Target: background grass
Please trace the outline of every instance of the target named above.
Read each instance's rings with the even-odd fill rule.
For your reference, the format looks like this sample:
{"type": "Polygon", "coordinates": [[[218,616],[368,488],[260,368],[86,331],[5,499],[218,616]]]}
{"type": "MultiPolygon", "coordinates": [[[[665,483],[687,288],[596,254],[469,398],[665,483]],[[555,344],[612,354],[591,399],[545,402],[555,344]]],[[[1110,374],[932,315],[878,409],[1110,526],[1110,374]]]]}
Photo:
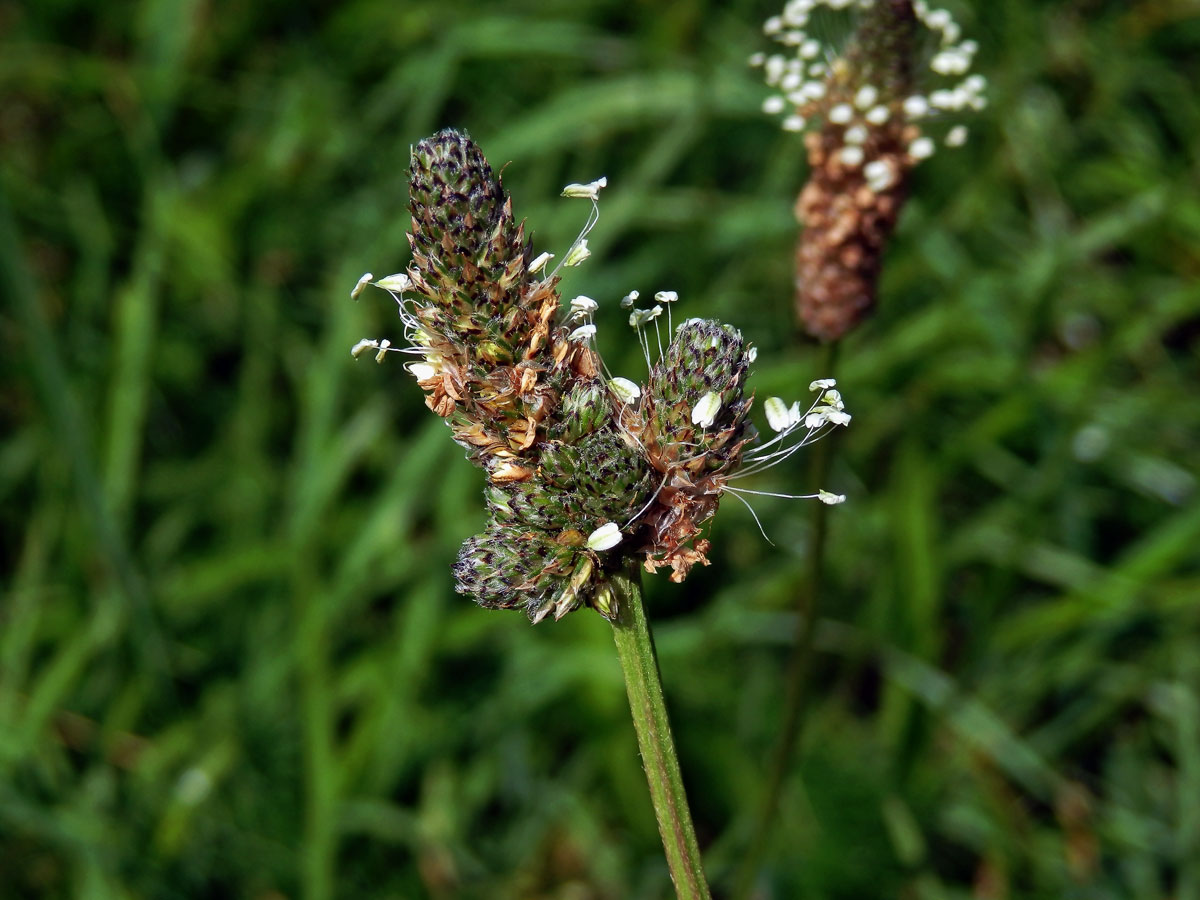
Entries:
{"type": "MultiPolygon", "coordinates": [[[[731,320],[761,347],[754,384],[760,395],[802,396],[817,352],[791,335],[791,202],[805,174],[799,142],[757,111],[765,90],[746,66],[769,2],[323,2],[0,3],[0,287],[0,893],[5,897],[168,898],[664,898],[670,893],[607,624],[587,611],[533,629],[520,614],[486,613],[453,593],[448,567],[460,542],[483,523],[480,481],[399,367],[349,359],[354,340],[400,334],[386,297],[347,298],[357,276],[405,268],[408,146],[446,124],[468,128],[498,166],[540,249],[564,250],[586,210],[556,198],[562,183],[609,176],[591,259],[563,287],[601,300],[599,346],[615,370],[641,377],[639,355],[614,301],[630,289],[680,291],[683,313],[731,320]]],[[[992,102],[966,148],[924,164],[888,260],[880,313],[843,346],[838,374],[855,421],[837,443],[831,488],[851,496],[833,515],[813,700],[758,886],[761,898],[1200,898],[1200,400],[1199,7],[1191,0],[955,4],[991,84],[992,102]]],[[[757,507],[774,547],[731,502],[714,525],[714,563],[681,586],[650,580],[650,611],[709,873],[720,892],[743,855],[780,713],[794,597],[806,572],[807,507],[766,498],[757,507]]],[[[799,460],[760,479],[762,489],[812,491],[799,460]]]]}

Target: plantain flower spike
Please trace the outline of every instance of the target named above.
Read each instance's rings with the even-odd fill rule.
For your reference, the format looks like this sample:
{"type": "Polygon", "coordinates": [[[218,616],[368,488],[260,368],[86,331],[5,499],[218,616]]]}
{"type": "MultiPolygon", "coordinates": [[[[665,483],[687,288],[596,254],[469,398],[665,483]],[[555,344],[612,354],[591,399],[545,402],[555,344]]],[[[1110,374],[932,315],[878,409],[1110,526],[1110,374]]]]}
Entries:
{"type": "Polygon", "coordinates": [[[762,66],[767,84],[779,92],[764,100],[764,112],[783,115],[783,129],[803,133],[811,174],[796,203],[795,212],[802,229],[796,252],[796,311],[807,333],[825,342],[840,339],[874,309],[883,254],[905,199],[911,170],[940,146],[959,147],[966,141],[967,129],[961,120],[986,105],[984,77],[970,72],[977,43],[961,38],[961,30],[948,11],[931,8],[922,0],[790,0],[782,14],[768,18],[763,30],[791,52],[751,56],[751,64],[762,66]],[[834,45],[811,38],[810,33],[843,34],[843,40],[834,45]]]}
{"type": "MultiPolygon", "coordinates": [[[[748,451],[757,434],[748,416],[753,401],[744,386],[756,353],[735,328],[714,321],[690,318],[675,329],[657,362],[650,361],[649,327],[660,337],[662,313],[679,299],[672,291],[657,292],[655,306],[629,315],[646,355],[649,377],[645,385],[610,374],[595,349],[597,300],[581,295],[563,304],[556,269],[546,271],[551,255],[535,254],[507,194],[476,144],[460,132],[447,130],[419,143],[412,151],[412,263],[407,272],[376,281],[364,275],[353,295],[372,285],[394,296],[409,346],[394,346],[387,340],[362,340],[351,350],[356,357],[374,350],[380,360],[395,351],[413,357],[405,366],[424,391],[427,406],[447,422],[456,441],[487,474],[485,497],[489,520],[484,530],[464,543],[453,569],[457,589],[486,608],[523,609],[534,623],[588,605],[609,617],[617,614],[610,576],[634,556],[651,572],[666,565],[679,582],[695,563],[708,564],[702,526],[715,513],[723,494],[757,494],[732,485],[738,477],[767,467],[849,419],[831,380],[822,380],[819,399],[803,414],[797,404],[772,413],[775,438],[748,451]]],[[[587,257],[587,235],[597,222],[601,180],[568,186],[563,195],[592,201],[592,214],[559,266],[579,264],[587,257]]],[[[640,295],[632,290],[619,305],[631,309],[640,295]]],[[[825,491],[805,497],[840,496],[825,491]]]]}

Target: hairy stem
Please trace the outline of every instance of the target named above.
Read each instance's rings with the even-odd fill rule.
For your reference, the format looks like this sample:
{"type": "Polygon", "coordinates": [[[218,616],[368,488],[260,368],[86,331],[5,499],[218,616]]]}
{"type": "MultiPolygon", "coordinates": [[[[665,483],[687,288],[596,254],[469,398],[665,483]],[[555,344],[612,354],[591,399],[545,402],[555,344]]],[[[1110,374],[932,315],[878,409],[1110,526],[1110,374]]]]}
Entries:
{"type": "Polygon", "coordinates": [[[640,570],[632,560],[624,572],[612,578],[617,609],[613,624],[615,641],[627,689],[634,726],[669,869],[679,900],[708,900],[711,896],[706,880],[668,719],[653,641],[643,607],[640,570]]]}
{"type": "MultiPolygon", "coordinates": [[[[809,559],[809,572],[797,595],[797,615],[792,652],[787,669],[783,722],[771,757],[765,789],[755,822],[751,840],[741,864],[733,896],[738,900],[749,900],[765,852],[771,827],[777,811],[779,795],[802,729],[803,713],[808,697],[815,625],[823,577],[829,506],[816,502],[812,507],[812,544],[809,559]]],[[[830,465],[832,441],[826,440],[815,444],[811,458],[811,483],[815,488],[825,488],[830,465]]],[[[835,341],[822,346],[816,371],[821,378],[833,377],[839,343],[835,341]]]]}

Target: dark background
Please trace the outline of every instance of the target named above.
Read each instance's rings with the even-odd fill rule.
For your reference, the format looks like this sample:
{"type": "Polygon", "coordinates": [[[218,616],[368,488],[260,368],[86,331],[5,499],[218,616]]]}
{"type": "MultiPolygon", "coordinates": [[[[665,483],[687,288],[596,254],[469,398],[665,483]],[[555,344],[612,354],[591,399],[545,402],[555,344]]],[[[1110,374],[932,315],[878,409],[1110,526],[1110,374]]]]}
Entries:
{"type": "MultiPolygon", "coordinates": [[[[600,300],[598,345],[615,371],[640,380],[645,369],[616,300],[628,291],[678,290],[678,314],[722,317],[761,347],[752,388],[805,398],[819,351],[795,336],[791,306],[792,202],[805,174],[800,142],[758,111],[766,92],[745,57],[770,47],[759,26],[776,8],[763,2],[337,3],[41,0],[0,6],[0,590],[0,896],[114,898],[665,898],[670,892],[607,623],[587,610],[534,628],[518,613],[486,612],[453,593],[448,567],[461,540],[483,525],[481,483],[399,366],[349,358],[359,337],[401,337],[386,294],[347,295],[360,273],[404,270],[409,145],[447,124],[469,129],[503,177],[540,250],[566,251],[587,206],[556,197],[563,183],[609,176],[589,259],[562,288],[600,300]]],[[[813,485],[803,457],[762,476],[756,489],[849,494],[833,511],[811,704],[758,882],[762,898],[1192,898],[1200,896],[1200,510],[1198,76],[1200,6],[1184,0],[1109,1],[953,4],[991,89],[968,146],[923,163],[887,260],[880,313],[843,345],[837,371],[854,423],[837,437],[829,484],[813,485]]],[[[781,712],[795,599],[806,578],[812,504],[763,498],[755,505],[774,547],[737,502],[726,502],[712,530],[714,564],[679,586],[649,578],[650,612],[708,871],[723,891],[744,855],[781,712]]]]}

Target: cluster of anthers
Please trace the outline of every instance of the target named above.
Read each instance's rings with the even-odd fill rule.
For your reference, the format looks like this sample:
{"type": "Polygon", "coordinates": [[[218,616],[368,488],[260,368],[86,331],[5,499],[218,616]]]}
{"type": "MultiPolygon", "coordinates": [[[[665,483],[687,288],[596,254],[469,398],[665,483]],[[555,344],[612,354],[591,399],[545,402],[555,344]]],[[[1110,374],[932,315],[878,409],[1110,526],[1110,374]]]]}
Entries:
{"type": "Polygon", "coordinates": [[[797,312],[811,334],[823,340],[837,340],[853,327],[872,309],[882,255],[905,197],[909,171],[934,154],[939,142],[948,147],[963,146],[969,133],[962,119],[986,106],[986,78],[970,71],[978,48],[975,41],[962,38],[961,29],[946,9],[931,9],[924,0],[789,0],[782,14],[769,18],[764,32],[789,50],[785,53],[754,53],[749,62],[764,69],[766,83],[778,92],[767,97],[762,107],[769,115],[783,114],[782,128],[804,134],[811,176],[796,205],[796,215],[805,230],[797,249],[797,312]]]}
{"type": "Polygon", "coordinates": [[[580,295],[563,304],[557,290],[560,268],[581,264],[590,254],[586,240],[599,218],[598,196],[607,179],[567,186],[562,195],[591,201],[587,223],[557,266],[549,269],[550,253],[536,256],[511,212],[511,202],[475,144],[459,132],[443,131],[413,148],[411,194],[413,262],[408,271],[377,280],[365,274],[351,293],[356,298],[369,284],[387,291],[395,300],[408,345],[396,347],[386,340],[361,340],[352,350],[355,357],[373,351],[378,362],[395,352],[415,357],[405,366],[426,393],[426,405],[445,420],[471,460],[487,472],[488,526],[464,544],[454,568],[458,589],[488,608],[523,608],[534,622],[588,604],[611,617],[616,602],[607,577],[635,555],[650,572],[665,565],[680,582],[695,563],[708,564],[701,527],[715,512],[721,497],[808,497],[833,505],[846,498],[826,491],[802,496],[752,490],[736,483],[785,459],[851,418],[831,379],[811,383],[817,399],[805,409],[772,396],[764,405],[772,438],[761,443],[747,416],[752,402],[744,383],[757,352],[733,326],[693,317],[674,327],[670,310],[679,298],[670,290],[656,293],[654,305],[637,309],[638,291],[621,300],[647,360],[646,384],[613,375],[595,350],[597,301],[580,295]]]}
{"type": "MultiPolygon", "coordinates": [[[[870,166],[862,146],[870,129],[897,118],[909,126],[906,155],[913,164],[934,155],[936,140],[926,133],[931,123],[946,125],[941,141],[949,148],[965,144],[968,128],[957,118],[986,107],[986,78],[970,72],[979,44],[961,37],[961,29],[947,9],[930,9],[925,0],[791,0],[782,13],[765,21],[764,32],[785,47],[795,48],[791,55],[756,53],[749,58],[752,65],[763,67],[766,84],[780,91],[764,100],[763,111],[769,114],[787,113],[781,123],[785,131],[804,132],[827,120],[849,131],[842,155],[844,164],[870,166]],[[816,38],[813,33],[845,34],[843,46],[816,38]],[[870,47],[864,46],[863,26],[873,26],[879,34],[870,47]],[[848,21],[819,21],[840,12],[848,21]],[[862,20],[858,27],[851,19],[856,13],[862,20]],[[875,59],[863,58],[873,51],[875,59]]],[[[878,165],[865,174],[872,183],[884,187],[891,181],[885,168],[878,165]]]]}

